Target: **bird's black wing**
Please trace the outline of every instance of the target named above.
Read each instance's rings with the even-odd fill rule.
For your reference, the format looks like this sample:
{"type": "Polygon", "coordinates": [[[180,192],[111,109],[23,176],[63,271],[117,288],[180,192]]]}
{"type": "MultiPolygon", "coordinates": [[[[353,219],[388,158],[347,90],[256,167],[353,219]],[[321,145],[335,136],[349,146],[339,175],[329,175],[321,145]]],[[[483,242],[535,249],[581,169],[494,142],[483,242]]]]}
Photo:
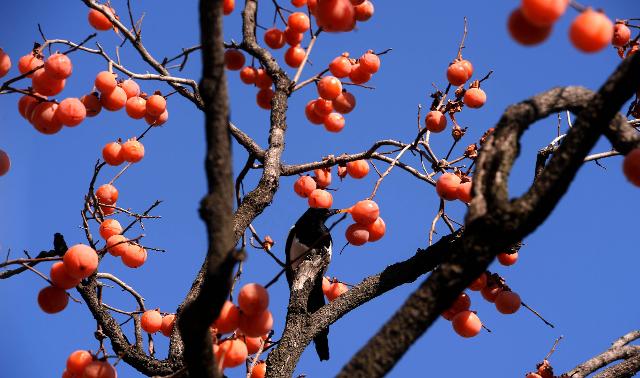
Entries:
{"type": "Polygon", "coordinates": [[[295,224],[290,230],[287,239],[285,247],[285,262],[286,264],[285,268],[285,272],[289,287],[291,288],[292,283],[293,279],[293,271],[291,267],[290,253],[295,235],[295,224]]]}

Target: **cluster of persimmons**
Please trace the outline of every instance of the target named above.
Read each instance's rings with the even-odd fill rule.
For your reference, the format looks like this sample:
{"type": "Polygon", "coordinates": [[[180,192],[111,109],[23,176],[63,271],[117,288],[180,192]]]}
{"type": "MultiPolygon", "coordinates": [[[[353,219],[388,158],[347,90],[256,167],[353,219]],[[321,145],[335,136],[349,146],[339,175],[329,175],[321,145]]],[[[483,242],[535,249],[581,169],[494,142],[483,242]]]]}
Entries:
{"type": "MultiPolygon", "coordinates": [[[[90,92],[78,98],[71,96],[60,101],[50,98],[61,93],[73,71],[72,59],[65,53],[43,54],[44,46],[36,46],[32,51],[18,59],[17,69],[22,77],[31,79],[31,84],[18,101],[18,111],[38,132],[49,135],[58,133],[64,126],[76,127],[88,117],[95,117],[104,109],[108,111],[124,110],[131,119],[145,120],[149,126],[159,126],[168,121],[167,100],[159,91],[147,96],[133,79],[120,79],[111,69],[97,73],[90,92]]],[[[125,230],[117,220],[107,217],[117,210],[118,191],[111,182],[97,188],[93,203],[100,220],[99,233],[106,243],[100,251],[81,243],[69,248],[61,259],[51,266],[48,285],[39,292],[37,300],[42,311],[52,314],[64,310],[70,297],[67,292],[97,271],[100,260],[108,254],[120,258],[125,266],[137,269],[147,260],[147,250],[136,241],[123,236],[125,230]]],[[[273,322],[267,289],[252,282],[240,288],[236,304],[227,300],[211,329],[216,359],[220,370],[245,364],[248,357],[270,347],[273,322]]],[[[314,39],[319,33],[310,33],[312,18],[323,32],[347,32],[373,16],[374,8],[370,0],[290,0],[295,8],[307,7],[307,11],[290,12],[283,28],[273,27],[264,31],[263,42],[274,51],[289,45],[282,58],[290,68],[301,68],[309,57],[311,45],[306,49],[301,46],[307,33],[314,39]]],[[[350,113],[356,106],[355,96],[345,89],[345,85],[364,85],[380,68],[380,55],[370,49],[356,59],[345,53],[333,59],[325,70],[313,78],[318,96],[306,104],[304,111],[307,119],[314,124],[323,125],[329,132],[340,132],[345,126],[344,114],[350,113]]],[[[584,8],[570,25],[569,39],[578,50],[591,53],[613,45],[622,58],[638,51],[638,38],[632,39],[628,20],[611,21],[602,11],[584,8]]],[[[473,64],[460,55],[447,66],[446,75],[449,87],[457,88],[455,106],[436,102],[423,119],[428,132],[439,133],[447,129],[447,114],[457,128],[454,115],[464,106],[475,109],[482,107],[487,101],[487,94],[480,87],[483,80],[470,81],[474,71],[473,64]]],[[[512,12],[507,21],[508,31],[515,40],[524,45],[537,45],[549,37],[555,24],[571,4],[569,0],[522,0],[520,6],[512,12]]],[[[347,227],[345,237],[350,244],[358,246],[381,239],[387,231],[377,203],[368,197],[341,211],[351,214],[353,222],[347,227]]],[[[224,61],[227,69],[239,71],[241,82],[258,87],[256,101],[260,108],[271,109],[274,93],[272,80],[265,68],[247,64],[239,45],[225,51],[224,61]]],[[[500,313],[513,314],[522,306],[520,296],[509,288],[500,276],[486,271],[469,286],[470,291],[479,291],[484,299],[494,304],[500,313]]],[[[307,200],[310,207],[332,208],[334,198],[327,189],[332,181],[331,167],[314,169],[313,175],[302,175],[294,183],[294,192],[307,200]]],[[[77,350],[69,356],[63,378],[115,378],[118,374],[105,356],[101,358],[87,350],[77,350]]],[[[463,292],[442,316],[451,322],[456,333],[464,337],[477,336],[483,324],[471,307],[470,295],[463,292]]],[[[472,199],[472,178],[458,171],[452,173],[443,171],[436,181],[436,192],[443,200],[469,203],[472,199]]],[[[140,162],[144,156],[144,146],[135,138],[106,143],[101,152],[106,164],[113,166],[140,162]]],[[[139,311],[141,328],[148,333],[160,332],[168,337],[172,334],[176,316],[156,310],[139,311]]],[[[370,172],[369,162],[364,158],[337,166],[337,176],[362,179],[370,172]]],[[[623,172],[629,181],[640,188],[640,148],[625,154],[623,172]]],[[[330,302],[348,291],[347,284],[324,276],[322,284],[323,293],[330,302]]],[[[118,30],[101,11],[90,9],[88,23],[98,31],[118,30]]],[[[528,378],[552,378],[553,372],[546,360],[528,378]]],[[[10,56],[0,49],[0,77],[4,77],[12,68],[10,56]]],[[[506,266],[514,265],[518,257],[517,250],[497,255],[499,262],[506,266]]],[[[254,361],[250,373],[251,378],[264,378],[266,368],[264,361],[254,361]]],[[[0,150],[0,177],[10,171],[11,161],[6,151],[0,150]]],[[[227,15],[234,11],[235,0],[224,0],[223,11],[227,15]]],[[[117,18],[115,9],[101,4],[103,11],[117,18]]]]}

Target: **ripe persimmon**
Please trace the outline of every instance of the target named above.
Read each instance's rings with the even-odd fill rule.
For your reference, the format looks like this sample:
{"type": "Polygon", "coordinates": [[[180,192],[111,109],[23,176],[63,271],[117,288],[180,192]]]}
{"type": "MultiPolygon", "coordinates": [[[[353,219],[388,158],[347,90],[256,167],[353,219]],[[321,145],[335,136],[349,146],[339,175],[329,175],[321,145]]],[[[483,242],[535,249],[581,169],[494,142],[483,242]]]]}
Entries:
{"type": "Polygon", "coordinates": [[[99,202],[102,204],[112,205],[117,201],[119,193],[117,189],[114,185],[108,184],[104,184],[96,190],[95,194],[99,202]]]}
{"type": "Polygon", "coordinates": [[[295,12],[290,14],[288,18],[288,22],[287,24],[289,28],[298,33],[304,33],[310,29],[310,22],[309,18],[306,13],[300,12],[295,12]]]}
{"type": "Polygon", "coordinates": [[[124,252],[121,256],[123,264],[130,268],[138,268],[142,266],[145,262],[147,258],[147,253],[146,249],[141,246],[134,244],[124,244],[128,246],[127,247],[124,252]]]}
{"type": "Polygon", "coordinates": [[[264,311],[268,308],[269,300],[269,295],[267,290],[262,286],[256,283],[251,283],[243,286],[240,290],[238,296],[238,306],[246,315],[254,315],[264,311]]]}
{"type": "Polygon", "coordinates": [[[613,36],[614,29],[613,24],[609,18],[603,13],[588,8],[575,18],[570,27],[569,32],[569,38],[573,45],[580,51],[588,53],[593,53],[601,50],[611,43],[613,36]]]}
{"type": "Polygon", "coordinates": [[[367,21],[373,16],[375,9],[373,4],[370,0],[366,0],[360,3],[354,7],[355,13],[355,17],[356,21],[362,22],[367,21]]]}
{"type": "Polygon", "coordinates": [[[364,158],[359,160],[351,161],[346,164],[347,173],[352,177],[356,179],[362,179],[368,174],[370,169],[369,164],[364,158]]]}
{"type": "Polygon", "coordinates": [[[498,294],[495,300],[495,304],[496,308],[500,313],[505,314],[512,314],[518,311],[521,305],[521,300],[520,296],[516,293],[511,291],[503,291],[498,294]]]}
{"type": "Polygon", "coordinates": [[[310,100],[305,107],[305,115],[308,120],[312,123],[318,125],[323,124],[324,122],[325,117],[320,116],[315,110],[315,108],[316,100],[310,100]]]}
{"type": "Polygon", "coordinates": [[[369,225],[373,223],[378,219],[380,211],[377,203],[371,200],[363,200],[358,202],[351,208],[349,210],[353,220],[357,223],[365,226],[369,225]]]}
{"type": "Polygon", "coordinates": [[[267,370],[266,362],[262,361],[260,361],[252,368],[250,378],[264,378],[266,374],[266,368],[267,370]]]}
{"type": "Polygon", "coordinates": [[[241,81],[246,84],[255,84],[257,76],[257,71],[254,67],[250,66],[246,66],[241,69],[239,74],[240,76],[241,81]]]}
{"type": "Polygon", "coordinates": [[[496,285],[488,285],[481,289],[481,294],[485,300],[486,300],[491,303],[494,303],[496,298],[503,290],[500,286],[496,285]]]}
{"type": "Polygon", "coordinates": [[[487,286],[487,276],[485,272],[483,272],[479,277],[470,284],[469,289],[475,291],[479,291],[483,289],[483,288],[487,286]]]}
{"type": "Polygon", "coordinates": [[[70,275],[67,271],[62,260],[54,263],[51,267],[49,276],[53,285],[62,289],[67,290],[72,288],[78,285],[81,281],[81,279],[75,278],[70,275]]]}
{"type": "Polygon", "coordinates": [[[313,177],[316,182],[318,188],[324,189],[330,185],[332,181],[331,168],[320,168],[314,170],[314,177],[313,177]]]}
{"type": "Polygon", "coordinates": [[[628,26],[622,21],[618,21],[614,26],[614,32],[612,40],[612,44],[617,47],[621,47],[625,46],[630,42],[631,32],[628,26]]]}
{"type": "Polygon", "coordinates": [[[149,96],[146,100],[146,111],[148,115],[156,117],[161,116],[167,107],[166,99],[162,95],[158,94],[153,94],[155,95],[149,96]]]}
{"type": "Polygon", "coordinates": [[[128,79],[118,84],[125,92],[127,96],[128,99],[137,96],[139,96],[140,92],[140,88],[138,84],[132,79],[128,79]]]}
{"type": "Polygon", "coordinates": [[[269,88],[265,89],[262,89],[256,93],[256,102],[260,108],[267,110],[271,109],[272,105],[271,104],[272,98],[273,100],[274,92],[269,88]]]}
{"type": "Polygon", "coordinates": [[[153,116],[147,113],[144,117],[147,124],[150,125],[156,126],[160,126],[167,122],[168,118],[169,118],[169,114],[167,109],[165,109],[163,113],[159,116],[153,116]]]}
{"type": "Polygon", "coordinates": [[[226,68],[230,70],[240,70],[244,66],[245,62],[245,56],[240,50],[236,49],[227,49],[224,54],[224,60],[226,68]]]}
{"type": "MultiPolygon", "coordinates": [[[[91,26],[97,30],[101,31],[105,31],[113,28],[113,24],[111,22],[104,14],[99,11],[95,9],[90,9],[88,16],[88,21],[91,26]]],[[[102,5],[99,6],[104,10],[112,15],[114,14],[113,9],[102,5]]]]}
{"type": "Polygon", "coordinates": [[[93,117],[99,114],[102,108],[99,97],[97,91],[92,93],[88,94],[81,97],[80,100],[85,107],[86,111],[86,115],[89,117],[93,117]]]}
{"type": "Polygon", "coordinates": [[[226,368],[230,368],[238,366],[244,363],[248,356],[248,352],[246,344],[242,340],[236,339],[231,339],[220,342],[218,352],[216,355],[216,361],[222,361],[222,366],[226,368]]]}
{"type": "Polygon", "coordinates": [[[344,283],[340,282],[333,282],[327,291],[324,293],[327,298],[330,302],[335,300],[336,299],[341,295],[347,292],[348,288],[344,283]]]}
{"type": "Polygon", "coordinates": [[[467,338],[476,336],[480,331],[482,327],[482,323],[476,314],[470,311],[462,311],[455,315],[452,320],[452,325],[456,333],[463,337],[467,338]]]}
{"type": "Polygon", "coordinates": [[[307,0],[291,0],[292,5],[295,7],[301,7],[305,5],[307,5],[307,0]]]}
{"type": "Polygon", "coordinates": [[[379,56],[375,54],[371,50],[361,56],[359,60],[360,68],[364,71],[371,74],[378,72],[380,65],[380,60],[379,56]]]}
{"type": "Polygon", "coordinates": [[[456,190],[457,198],[463,202],[468,203],[470,203],[472,199],[472,182],[470,181],[466,181],[468,182],[461,183],[456,190]]]}
{"type": "Polygon", "coordinates": [[[133,163],[136,163],[142,160],[143,156],[144,158],[145,150],[143,144],[134,138],[132,138],[123,143],[122,145],[120,154],[125,161],[133,163]]]}
{"type": "Polygon", "coordinates": [[[283,31],[274,27],[267,30],[264,35],[264,41],[266,45],[273,49],[279,49],[283,47],[286,43],[284,33],[283,31]]]}
{"type": "Polygon", "coordinates": [[[270,89],[273,84],[273,82],[271,78],[268,74],[265,69],[261,68],[257,70],[256,83],[255,83],[258,88],[263,89],[270,89]]]}
{"type": "Polygon", "coordinates": [[[99,264],[99,260],[97,252],[89,246],[82,244],[76,244],[68,249],[63,256],[63,260],[67,273],[72,277],[79,279],[83,279],[88,277],[95,272],[99,264]]]}
{"type": "Polygon", "coordinates": [[[336,112],[343,114],[347,114],[351,112],[355,108],[356,104],[356,100],[354,95],[344,89],[341,94],[333,100],[333,106],[336,112]]]}
{"type": "Polygon", "coordinates": [[[164,316],[163,315],[160,331],[164,336],[170,337],[173,331],[175,323],[175,315],[173,314],[169,314],[164,316]]]}
{"type": "Polygon", "coordinates": [[[460,59],[460,64],[466,69],[468,77],[471,78],[473,74],[474,70],[472,63],[469,60],[463,59],[461,61],[460,59]]]}
{"type": "Polygon", "coordinates": [[[52,314],[57,313],[65,309],[68,303],[68,296],[65,290],[54,286],[48,286],[40,290],[38,294],[37,300],[40,307],[45,313],[52,314]]]}
{"type": "Polygon", "coordinates": [[[314,189],[310,194],[308,198],[308,203],[310,207],[317,208],[329,208],[333,205],[333,200],[332,196],[329,192],[322,189],[314,189]]]}
{"type": "Polygon", "coordinates": [[[222,334],[234,332],[238,328],[240,315],[240,309],[230,301],[227,300],[223,305],[221,309],[218,317],[213,324],[217,331],[222,334]]]}
{"type": "Polygon", "coordinates": [[[59,94],[63,90],[65,86],[66,80],[59,80],[52,77],[48,75],[44,69],[40,69],[35,72],[32,76],[32,86],[35,91],[43,95],[48,96],[53,96],[59,94]]]}
{"type": "Polygon", "coordinates": [[[350,79],[353,84],[363,84],[367,82],[371,79],[372,75],[363,69],[361,68],[359,63],[357,63],[352,66],[352,69],[349,75],[350,79]]]}
{"type": "Polygon", "coordinates": [[[242,340],[246,345],[248,350],[248,354],[255,354],[259,349],[261,344],[264,342],[264,349],[270,344],[264,341],[267,339],[268,335],[264,335],[260,337],[249,337],[240,333],[238,336],[240,340],[242,340]]]}
{"type": "Polygon", "coordinates": [[[324,120],[333,110],[333,105],[332,101],[323,99],[324,98],[319,97],[319,98],[315,100],[315,103],[313,109],[316,114],[324,120]]]}
{"type": "Polygon", "coordinates": [[[324,120],[324,126],[327,131],[334,132],[339,132],[344,128],[345,124],[345,120],[343,115],[339,113],[334,112],[326,116],[324,120]]]}
{"type": "Polygon", "coordinates": [[[44,65],[44,69],[49,77],[56,79],[61,80],[68,78],[72,73],[72,65],[71,61],[68,56],[64,54],[57,53],[52,55],[45,61],[44,65]]]}
{"type": "MultiPolygon", "coordinates": [[[[31,71],[44,64],[44,63],[40,58],[36,57],[32,52],[28,54],[23,56],[19,59],[18,64],[19,73],[24,74],[31,71]]],[[[33,74],[30,74],[26,77],[31,78],[33,74]]]]}
{"type": "Polygon", "coordinates": [[[297,45],[301,43],[304,37],[303,33],[299,33],[288,27],[284,29],[284,38],[287,44],[291,46],[293,46],[297,45]]]}
{"type": "Polygon", "coordinates": [[[51,102],[41,102],[33,109],[31,117],[31,122],[35,128],[35,129],[44,134],[50,135],[56,133],[61,130],[63,126],[59,119],[55,116],[58,106],[58,104],[51,102]]]}
{"type": "Polygon", "coordinates": [[[469,310],[469,309],[471,305],[471,300],[469,296],[465,293],[463,292],[459,294],[459,295],[449,309],[450,310],[451,310],[456,314],[460,312],[469,310]]]}
{"type": "Polygon", "coordinates": [[[87,366],[94,360],[94,356],[88,351],[84,350],[76,350],[69,355],[66,362],[66,369],[69,373],[76,374],[82,374],[87,366]]]}
{"type": "Polygon", "coordinates": [[[623,161],[623,172],[628,181],[629,181],[634,185],[640,187],[640,148],[636,148],[628,152],[623,161]]]}
{"type": "Polygon", "coordinates": [[[223,13],[224,15],[228,15],[232,13],[235,7],[235,0],[224,0],[223,3],[223,13]]]}
{"type": "Polygon", "coordinates": [[[9,71],[12,65],[10,57],[6,52],[0,48],[0,78],[5,76],[9,71]]]}
{"type": "Polygon", "coordinates": [[[366,226],[356,223],[354,223],[347,227],[345,234],[347,241],[351,244],[355,246],[359,246],[364,244],[368,241],[369,237],[369,232],[366,226]]]}
{"type": "Polygon", "coordinates": [[[541,27],[550,26],[563,15],[566,9],[569,4],[569,0],[522,0],[520,8],[524,17],[532,24],[541,27]]]}
{"type": "Polygon", "coordinates": [[[58,107],[56,111],[56,116],[60,122],[64,125],[72,127],[76,126],[82,122],[85,118],[87,114],[86,109],[84,105],[79,98],[66,98],[60,102],[58,107]]]}
{"type": "Polygon", "coordinates": [[[348,77],[351,72],[352,66],[347,53],[344,54],[333,59],[329,65],[329,69],[332,75],[338,78],[348,77]]]}
{"type": "Polygon", "coordinates": [[[304,59],[305,55],[305,51],[300,45],[296,45],[288,48],[284,55],[285,63],[293,68],[298,68],[302,63],[304,59]]]}
{"type": "Polygon", "coordinates": [[[457,190],[462,180],[456,175],[452,173],[445,173],[436,181],[436,191],[439,196],[444,199],[450,201],[454,200],[458,198],[457,190]]]}
{"type": "Polygon", "coordinates": [[[2,176],[6,174],[10,169],[11,165],[11,161],[8,154],[3,150],[0,150],[0,176],[2,176]]]}
{"type": "Polygon", "coordinates": [[[102,238],[106,240],[110,238],[110,237],[114,235],[121,234],[123,230],[122,226],[120,224],[117,220],[113,219],[106,219],[101,223],[99,228],[99,232],[102,238]]]}
{"type": "Polygon", "coordinates": [[[103,148],[102,152],[103,160],[108,164],[112,166],[117,166],[123,163],[124,159],[120,153],[122,147],[120,143],[116,142],[111,142],[106,144],[103,148]]]}
{"type": "Polygon", "coordinates": [[[518,252],[508,254],[506,253],[498,253],[497,258],[500,263],[501,264],[505,266],[510,266],[516,263],[518,258],[518,252]]]}
{"type": "Polygon", "coordinates": [[[127,96],[125,91],[120,87],[115,87],[112,91],[108,92],[102,92],[100,96],[100,101],[103,108],[110,111],[117,111],[125,107],[127,100],[127,96]]]}
{"type": "Polygon", "coordinates": [[[486,100],[486,93],[480,88],[472,87],[467,90],[464,95],[463,100],[464,104],[471,108],[480,108],[485,104],[486,100]]]}
{"type": "Polygon", "coordinates": [[[162,323],[162,316],[159,311],[155,310],[146,310],[142,315],[140,319],[141,324],[141,328],[146,332],[152,334],[157,332],[161,329],[162,323]]]}
{"type": "Polygon", "coordinates": [[[380,240],[384,235],[386,231],[386,225],[382,218],[378,217],[374,222],[366,226],[368,231],[369,231],[369,235],[368,242],[374,242],[380,240]]]}
{"type": "Polygon", "coordinates": [[[117,85],[116,77],[114,73],[107,71],[100,71],[96,76],[94,81],[94,85],[98,91],[102,93],[109,92],[115,89],[117,85]]]}
{"type": "Polygon", "coordinates": [[[111,255],[116,256],[122,256],[126,251],[129,246],[128,239],[123,235],[117,234],[111,236],[106,240],[106,244],[107,250],[111,255]]]}
{"type": "Polygon", "coordinates": [[[312,191],[316,189],[316,184],[315,180],[311,177],[307,175],[298,177],[294,185],[294,189],[295,193],[304,198],[308,198],[312,191]]]}
{"type": "Polygon", "coordinates": [[[327,100],[333,100],[339,96],[342,92],[342,84],[339,79],[333,76],[324,76],[318,83],[318,92],[321,97],[327,100]]]}
{"type": "Polygon", "coordinates": [[[442,131],[446,128],[447,122],[445,115],[441,112],[437,110],[433,110],[428,113],[425,118],[425,124],[427,129],[432,132],[438,133],[442,131]]]}
{"type": "Polygon", "coordinates": [[[127,99],[125,106],[126,113],[133,119],[140,119],[144,118],[147,113],[146,108],[146,101],[143,97],[135,96],[127,99]]]}
{"type": "Polygon", "coordinates": [[[272,329],[273,325],[273,320],[272,313],[268,310],[253,315],[249,315],[242,312],[240,313],[239,322],[239,328],[242,332],[244,334],[250,337],[259,337],[267,333],[272,329]]]}
{"type": "MultiPolygon", "coordinates": [[[[28,119],[31,117],[28,117],[37,104],[40,102],[39,99],[40,96],[37,98],[31,95],[24,95],[19,98],[18,104],[18,110],[21,116],[26,119],[28,119]]],[[[44,97],[41,99],[46,100],[44,97]]],[[[33,94],[36,96],[38,94],[33,94]]]]}
{"type": "Polygon", "coordinates": [[[106,361],[95,360],[88,365],[84,370],[82,378],[117,378],[117,373],[114,367],[106,361]]]}
{"type": "Polygon", "coordinates": [[[330,281],[326,276],[323,276],[322,283],[322,290],[325,295],[328,290],[329,290],[331,286],[331,282],[330,281]]]}
{"type": "Polygon", "coordinates": [[[355,15],[355,10],[353,4],[348,0],[321,0],[317,2],[315,9],[316,23],[327,32],[345,32],[353,30],[356,22],[355,15]]]}
{"type": "Polygon", "coordinates": [[[459,86],[464,84],[469,78],[468,71],[466,65],[459,60],[455,60],[452,64],[448,66],[446,74],[448,80],[451,85],[455,86],[459,86]]]}

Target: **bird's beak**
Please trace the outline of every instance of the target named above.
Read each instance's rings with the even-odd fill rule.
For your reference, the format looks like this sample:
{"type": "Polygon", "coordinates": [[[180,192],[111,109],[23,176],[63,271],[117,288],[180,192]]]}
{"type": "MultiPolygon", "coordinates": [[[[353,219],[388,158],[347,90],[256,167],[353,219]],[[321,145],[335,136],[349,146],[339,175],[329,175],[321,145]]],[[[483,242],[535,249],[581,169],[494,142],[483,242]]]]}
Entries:
{"type": "Polygon", "coordinates": [[[330,209],[329,212],[330,216],[338,214],[346,213],[349,212],[350,209],[348,208],[344,208],[346,209],[330,209]]]}

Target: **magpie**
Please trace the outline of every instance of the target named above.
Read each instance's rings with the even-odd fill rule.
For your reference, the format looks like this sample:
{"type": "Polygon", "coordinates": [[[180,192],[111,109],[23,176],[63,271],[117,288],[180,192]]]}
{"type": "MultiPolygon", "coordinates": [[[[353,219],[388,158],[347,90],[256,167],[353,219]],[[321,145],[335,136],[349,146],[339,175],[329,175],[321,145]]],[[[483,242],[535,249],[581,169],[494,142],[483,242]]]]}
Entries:
{"type": "MultiPolygon", "coordinates": [[[[322,280],[330,262],[332,250],[332,240],[329,229],[325,226],[325,221],[331,216],[341,212],[341,210],[320,208],[309,208],[297,221],[289,232],[285,248],[286,254],[286,276],[290,289],[298,272],[298,267],[305,260],[321,259],[321,269],[315,272],[312,278],[314,283],[307,302],[307,313],[313,313],[325,304],[324,295],[322,289],[322,280]]],[[[315,349],[321,361],[329,359],[328,327],[314,338],[315,349]]]]}

